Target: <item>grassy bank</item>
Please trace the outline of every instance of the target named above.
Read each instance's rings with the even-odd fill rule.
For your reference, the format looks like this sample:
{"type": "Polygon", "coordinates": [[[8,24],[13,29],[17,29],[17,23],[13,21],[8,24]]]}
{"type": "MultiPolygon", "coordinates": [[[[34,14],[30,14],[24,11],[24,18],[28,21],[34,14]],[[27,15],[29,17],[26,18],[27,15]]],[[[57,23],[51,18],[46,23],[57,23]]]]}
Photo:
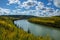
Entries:
{"type": "Polygon", "coordinates": [[[47,26],[60,28],[60,17],[34,17],[36,18],[33,17],[31,18],[29,18],[28,21],[34,23],[47,26]]]}
{"type": "Polygon", "coordinates": [[[44,37],[37,37],[31,34],[26,32],[21,29],[16,27],[13,22],[13,20],[16,20],[21,18],[16,18],[10,17],[0,16],[0,40],[50,40],[52,39],[48,36],[44,37]]]}

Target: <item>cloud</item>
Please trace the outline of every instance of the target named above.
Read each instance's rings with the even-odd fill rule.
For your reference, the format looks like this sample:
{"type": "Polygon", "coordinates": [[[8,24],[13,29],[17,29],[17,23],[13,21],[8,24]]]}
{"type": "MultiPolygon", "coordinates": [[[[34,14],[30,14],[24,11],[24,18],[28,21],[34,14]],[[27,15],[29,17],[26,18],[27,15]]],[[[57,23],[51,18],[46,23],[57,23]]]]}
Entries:
{"type": "MultiPolygon", "coordinates": [[[[50,16],[60,15],[60,10],[56,9],[56,10],[53,8],[48,7],[44,5],[44,3],[39,1],[39,2],[35,0],[28,0],[21,3],[18,3],[21,1],[17,0],[10,0],[9,3],[10,4],[18,4],[18,5],[17,9],[13,10],[6,9],[2,8],[1,10],[5,10],[1,12],[5,13],[4,12],[7,14],[5,15],[30,15],[43,17],[50,16]],[[35,7],[35,10],[30,9],[30,7],[35,7]],[[23,8],[27,10],[21,11],[21,10],[23,8]]],[[[49,0],[51,1],[53,0],[49,0]]],[[[49,5],[50,5],[50,4],[49,3],[49,5]]]]}
{"type": "Polygon", "coordinates": [[[8,0],[7,6],[8,5],[13,4],[17,4],[19,5],[15,8],[22,8],[29,9],[29,8],[34,6],[38,3],[37,2],[36,0],[28,0],[21,3],[21,1],[19,0],[8,0]]]}
{"type": "Polygon", "coordinates": [[[36,6],[36,10],[41,11],[39,13],[41,17],[41,15],[44,16],[51,16],[60,15],[60,10],[56,9],[56,10],[53,8],[48,7],[43,4],[45,3],[40,2],[38,6],[36,6]]]}
{"type": "Polygon", "coordinates": [[[8,4],[6,5],[15,4],[20,4],[20,1],[18,0],[8,0],[8,4]]]}
{"type": "Polygon", "coordinates": [[[35,0],[29,0],[25,1],[18,6],[18,7],[28,9],[31,7],[34,7],[37,3],[37,1],[35,0]]]}
{"type": "Polygon", "coordinates": [[[60,17],[60,10],[59,9],[55,9],[57,10],[53,13],[56,13],[53,15],[59,15],[60,17]]]}
{"type": "Polygon", "coordinates": [[[53,4],[49,2],[47,5],[51,5],[53,4]]]}
{"type": "Polygon", "coordinates": [[[54,10],[53,8],[45,7],[45,9],[35,10],[30,10],[20,11],[21,9],[9,10],[10,9],[1,8],[0,6],[0,15],[30,15],[42,17],[47,17],[51,16],[60,15],[60,10],[58,9],[54,10]]]}
{"type": "Polygon", "coordinates": [[[36,8],[36,10],[39,10],[44,8],[44,3],[40,2],[38,2],[36,8]]]}
{"type": "Polygon", "coordinates": [[[12,14],[9,15],[29,15],[30,15],[42,17],[48,17],[58,15],[60,15],[60,11],[58,9],[54,10],[53,8],[46,7],[45,9],[41,10],[27,10],[23,11],[17,10],[17,9],[12,11],[12,14]],[[14,13],[15,14],[13,14],[13,13],[14,13]]]}
{"type": "Polygon", "coordinates": [[[11,11],[9,9],[1,8],[0,6],[0,15],[2,15],[9,14],[11,11]]]}
{"type": "Polygon", "coordinates": [[[60,0],[54,0],[53,2],[55,6],[60,8],[60,0]]]}

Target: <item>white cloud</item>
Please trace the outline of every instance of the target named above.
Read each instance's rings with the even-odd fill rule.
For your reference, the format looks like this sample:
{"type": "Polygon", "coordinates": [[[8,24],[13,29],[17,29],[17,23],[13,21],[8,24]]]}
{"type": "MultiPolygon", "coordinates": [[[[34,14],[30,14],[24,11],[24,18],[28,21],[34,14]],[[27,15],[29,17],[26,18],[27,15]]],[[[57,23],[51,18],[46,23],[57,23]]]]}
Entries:
{"type": "Polygon", "coordinates": [[[55,9],[57,10],[53,9],[55,8],[46,7],[43,2],[42,5],[40,1],[40,3],[37,7],[36,5],[36,9],[37,11],[41,10],[41,12],[37,13],[41,15],[39,16],[43,15],[41,16],[49,16],[60,15],[60,10],[55,9]],[[58,13],[58,11],[59,11],[59,12],[58,13]]]}
{"type": "Polygon", "coordinates": [[[17,7],[22,8],[24,7],[25,9],[29,9],[29,8],[34,6],[38,3],[37,2],[36,0],[30,0],[24,1],[22,4],[21,1],[17,0],[8,0],[7,6],[8,5],[13,4],[17,4],[19,5],[15,8],[19,8],[17,7]]]}
{"type": "Polygon", "coordinates": [[[36,10],[39,10],[44,8],[44,3],[40,2],[38,2],[36,8],[36,10]]]}
{"type": "Polygon", "coordinates": [[[55,6],[60,8],[60,0],[55,0],[53,1],[55,6]]]}
{"type": "Polygon", "coordinates": [[[51,16],[60,15],[60,10],[56,9],[55,11],[53,8],[45,7],[45,9],[41,10],[32,10],[20,11],[21,9],[12,10],[12,11],[8,9],[2,8],[0,8],[0,15],[30,15],[42,17],[46,17],[51,16]]]}
{"type": "Polygon", "coordinates": [[[59,9],[55,10],[52,8],[45,7],[47,8],[43,10],[28,10],[21,12],[23,11],[13,10],[11,15],[33,15],[33,16],[46,17],[51,16],[60,15],[60,11],[58,10],[59,9]],[[15,14],[13,14],[13,13],[14,13],[15,14]]]}
{"type": "Polygon", "coordinates": [[[47,6],[48,5],[52,5],[52,1],[54,0],[48,0],[47,6]]]}
{"type": "Polygon", "coordinates": [[[8,0],[9,3],[6,5],[15,4],[20,4],[20,1],[18,0],[8,0]]]}
{"type": "MultiPolygon", "coordinates": [[[[43,4],[45,3],[39,2],[38,2],[36,7],[35,8],[37,12],[38,15],[41,16],[42,15],[43,16],[49,16],[60,15],[60,10],[57,10],[56,8],[56,10],[53,8],[48,7],[43,4]],[[59,11],[59,12],[58,13],[58,11],[59,11]],[[40,15],[39,15],[39,14],[40,14],[40,15]]],[[[49,0],[51,1],[53,0],[49,0]]],[[[49,5],[50,5],[50,4],[49,3],[49,5]]]]}
{"type": "Polygon", "coordinates": [[[9,9],[1,8],[0,6],[0,15],[4,14],[2,15],[6,14],[9,14],[11,11],[9,9]]]}
{"type": "Polygon", "coordinates": [[[47,5],[51,5],[53,4],[49,2],[47,5]]]}
{"type": "Polygon", "coordinates": [[[58,9],[56,9],[56,12],[55,10],[54,15],[59,15],[60,17],[60,10],[58,9]]]}
{"type": "Polygon", "coordinates": [[[29,0],[27,1],[26,1],[22,3],[18,6],[18,8],[22,8],[29,9],[31,7],[37,6],[36,7],[37,10],[44,8],[44,3],[43,2],[39,2],[35,0],[29,0]]]}
{"type": "Polygon", "coordinates": [[[28,9],[31,7],[35,6],[37,3],[37,1],[35,0],[29,0],[25,1],[18,6],[18,7],[28,9]]]}
{"type": "MultiPolygon", "coordinates": [[[[34,15],[34,16],[42,16],[43,17],[43,16],[54,16],[54,15],[60,15],[60,10],[57,9],[55,10],[54,8],[46,7],[43,2],[39,2],[35,0],[27,0],[27,1],[25,1],[23,3],[20,3],[20,1],[19,0],[9,0],[9,4],[16,4],[17,3],[18,4],[18,7],[17,7],[18,9],[12,10],[12,12],[9,9],[3,9],[4,11],[2,11],[3,13],[6,12],[8,15],[34,15]],[[35,6],[35,10],[28,10],[30,7],[34,7],[35,6]],[[21,9],[19,9],[19,7],[22,8],[28,9],[22,12],[21,9]],[[9,13],[11,13],[9,14],[9,13]],[[9,10],[9,11],[8,10],[9,10]],[[8,11],[8,12],[7,11],[8,11]]],[[[58,7],[56,4],[55,5],[58,7]]],[[[50,5],[49,3],[48,5],[50,5]]],[[[49,1],[52,1],[52,0],[49,1]]],[[[55,3],[55,2],[54,2],[55,3]]]]}

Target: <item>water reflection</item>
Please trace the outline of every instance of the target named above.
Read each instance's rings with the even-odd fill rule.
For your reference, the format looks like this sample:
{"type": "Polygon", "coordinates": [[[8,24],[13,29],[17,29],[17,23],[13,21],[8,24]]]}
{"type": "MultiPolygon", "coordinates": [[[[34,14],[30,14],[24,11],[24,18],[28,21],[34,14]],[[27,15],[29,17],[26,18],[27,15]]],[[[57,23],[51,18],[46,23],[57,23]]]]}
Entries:
{"type": "Polygon", "coordinates": [[[13,22],[20,28],[20,26],[23,30],[28,32],[29,29],[31,33],[37,36],[46,36],[47,34],[51,37],[55,39],[53,40],[60,40],[60,30],[55,29],[47,27],[44,26],[31,23],[30,23],[26,20],[18,20],[13,22]]]}

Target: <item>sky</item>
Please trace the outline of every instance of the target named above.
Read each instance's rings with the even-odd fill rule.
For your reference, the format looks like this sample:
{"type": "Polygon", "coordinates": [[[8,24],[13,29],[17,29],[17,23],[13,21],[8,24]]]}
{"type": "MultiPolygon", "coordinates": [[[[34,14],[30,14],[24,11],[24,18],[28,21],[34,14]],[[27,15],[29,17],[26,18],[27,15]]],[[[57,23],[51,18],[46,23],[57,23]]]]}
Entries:
{"type": "Polygon", "coordinates": [[[60,0],[0,0],[0,15],[27,15],[40,16],[42,17],[45,16],[43,17],[48,16],[53,16],[60,15],[60,0]]]}

